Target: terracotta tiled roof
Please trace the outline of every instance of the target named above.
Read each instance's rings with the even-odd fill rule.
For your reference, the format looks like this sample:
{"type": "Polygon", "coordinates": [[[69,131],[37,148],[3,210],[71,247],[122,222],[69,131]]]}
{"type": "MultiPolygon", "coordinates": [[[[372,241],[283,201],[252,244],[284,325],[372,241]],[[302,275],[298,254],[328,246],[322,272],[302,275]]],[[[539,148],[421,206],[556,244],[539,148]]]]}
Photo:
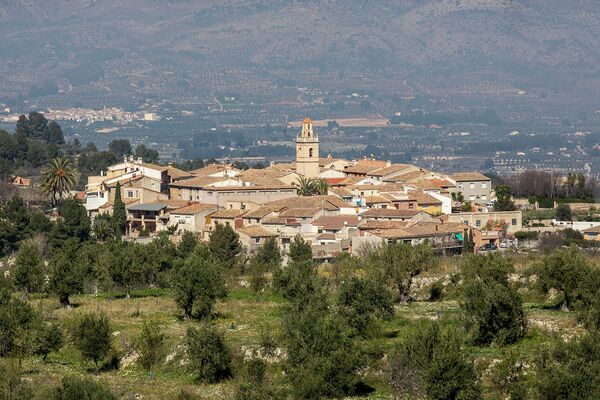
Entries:
{"type": "Polygon", "coordinates": [[[396,239],[401,238],[407,239],[408,238],[419,238],[441,236],[446,236],[450,234],[463,233],[467,227],[461,224],[439,223],[418,223],[403,228],[391,229],[383,229],[371,231],[372,234],[384,238],[396,239]]]}
{"type": "Polygon", "coordinates": [[[256,237],[275,237],[279,235],[269,231],[257,225],[251,225],[241,228],[237,228],[236,231],[247,236],[255,238],[256,237]]]}
{"type": "Polygon", "coordinates": [[[280,210],[282,208],[275,207],[263,206],[253,210],[248,211],[245,215],[244,213],[244,218],[252,218],[257,219],[263,218],[269,214],[280,210]]]}
{"type": "Polygon", "coordinates": [[[349,205],[337,196],[329,195],[324,195],[320,196],[299,196],[273,201],[265,204],[264,206],[286,208],[290,209],[293,208],[316,208],[320,209],[322,208],[329,211],[335,211],[341,208],[349,207],[349,205]]]}
{"type": "Polygon", "coordinates": [[[382,208],[371,208],[359,215],[364,218],[410,218],[422,212],[423,211],[413,210],[400,209],[388,208],[384,209],[382,208]]]}
{"type": "Polygon", "coordinates": [[[281,212],[280,212],[279,216],[285,218],[311,218],[315,216],[319,212],[319,208],[290,208],[292,209],[287,209],[281,212]]]}
{"type": "Polygon", "coordinates": [[[455,173],[450,175],[450,177],[454,180],[458,182],[471,181],[488,181],[491,179],[486,176],[478,172],[458,172],[460,173],[455,173]]]}
{"type": "Polygon", "coordinates": [[[405,221],[395,220],[369,220],[360,222],[359,229],[362,230],[387,229],[395,229],[402,228],[408,226],[409,222],[405,221]]]}
{"type": "Polygon", "coordinates": [[[200,212],[215,209],[216,205],[211,204],[199,203],[192,203],[194,204],[187,205],[183,207],[175,209],[170,213],[177,214],[192,215],[200,212]]]}
{"type": "Polygon", "coordinates": [[[327,230],[341,230],[344,226],[353,227],[358,227],[358,217],[355,215],[338,215],[336,216],[322,216],[315,220],[312,224],[313,226],[317,226],[327,230]]]}
{"type": "Polygon", "coordinates": [[[239,170],[230,165],[212,164],[190,171],[191,174],[197,176],[207,176],[211,175],[228,170],[239,172],[239,170]]]}
{"type": "Polygon", "coordinates": [[[144,161],[141,165],[146,168],[152,169],[163,172],[163,171],[167,171],[169,168],[169,166],[160,165],[148,163],[144,163],[144,161]]]}
{"type": "Polygon", "coordinates": [[[394,164],[388,167],[378,169],[368,173],[367,175],[371,176],[382,177],[405,170],[415,167],[413,165],[407,164],[394,164]]]}
{"type": "Polygon", "coordinates": [[[387,204],[391,202],[390,200],[382,196],[376,196],[365,196],[364,199],[367,205],[378,204],[382,203],[386,203],[387,204]]]}
{"type": "Polygon", "coordinates": [[[219,218],[232,219],[240,217],[245,213],[243,210],[235,209],[220,209],[208,215],[212,218],[219,218]]]}
{"type": "Polygon", "coordinates": [[[435,198],[427,193],[420,191],[410,191],[410,195],[415,198],[419,206],[440,206],[442,205],[442,201],[435,198]]]}
{"type": "Polygon", "coordinates": [[[335,240],[336,238],[335,234],[333,233],[322,233],[317,236],[317,239],[322,240],[335,240]]]}

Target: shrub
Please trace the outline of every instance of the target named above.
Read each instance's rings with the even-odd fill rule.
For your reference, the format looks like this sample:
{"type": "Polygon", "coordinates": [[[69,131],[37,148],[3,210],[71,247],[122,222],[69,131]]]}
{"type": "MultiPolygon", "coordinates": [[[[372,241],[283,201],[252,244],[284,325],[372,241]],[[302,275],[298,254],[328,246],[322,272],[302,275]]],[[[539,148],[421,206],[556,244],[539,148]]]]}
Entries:
{"type": "Polygon", "coordinates": [[[185,260],[184,264],[174,275],[172,290],[176,303],[183,311],[185,318],[207,318],[211,316],[215,302],[218,298],[222,298],[226,296],[227,292],[223,275],[222,267],[213,257],[206,246],[197,246],[193,253],[185,260]]]}
{"type": "Polygon", "coordinates": [[[600,398],[600,357],[600,336],[599,332],[593,332],[578,339],[567,342],[559,342],[540,356],[536,363],[537,377],[535,385],[540,398],[548,400],[590,400],[600,398]]]}
{"type": "Polygon", "coordinates": [[[161,325],[157,319],[147,319],[143,321],[141,332],[137,340],[137,345],[140,356],[139,360],[141,365],[148,371],[152,371],[155,365],[159,362],[163,355],[166,336],[161,325]]]}
{"type": "Polygon", "coordinates": [[[484,256],[472,256],[466,259],[462,266],[465,278],[465,283],[462,289],[461,307],[467,330],[471,333],[473,340],[476,344],[488,345],[494,343],[502,345],[514,343],[524,336],[526,328],[526,319],[520,296],[514,288],[509,284],[507,274],[513,270],[512,261],[504,256],[495,254],[484,256]]]}
{"type": "Polygon", "coordinates": [[[76,346],[81,352],[84,357],[93,360],[96,367],[98,367],[98,362],[105,357],[111,351],[111,330],[108,318],[104,313],[88,313],[80,317],[75,329],[75,342],[76,346]]]}
{"type": "Polygon", "coordinates": [[[196,375],[196,379],[200,382],[212,383],[217,382],[231,375],[231,363],[232,359],[230,351],[225,342],[223,334],[214,327],[204,322],[199,328],[188,328],[187,335],[187,340],[190,363],[189,365],[190,371],[196,375]]]}
{"type": "Polygon", "coordinates": [[[338,297],[338,303],[341,313],[346,319],[350,327],[352,327],[358,335],[364,336],[377,318],[388,319],[393,315],[393,303],[392,296],[388,289],[378,281],[371,279],[364,279],[353,277],[341,284],[338,297]]]}
{"type": "Polygon", "coordinates": [[[51,398],[53,400],[117,400],[117,398],[107,387],[100,383],[88,378],[66,377],[62,379],[61,384],[52,391],[51,398]]]}
{"type": "Polygon", "coordinates": [[[395,395],[401,398],[423,398],[444,400],[451,399],[481,399],[481,391],[474,365],[461,348],[460,334],[452,329],[442,330],[438,323],[424,322],[418,325],[418,330],[411,336],[400,344],[388,361],[388,373],[390,384],[395,395]]]}
{"type": "Polygon", "coordinates": [[[15,284],[18,288],[22,289],[27,293],[32,293],[40,291],[43,289],[45,276],[44,265],[40,252],[35,246],[28,244],[22,246],[18,254],[14,265],[11,271],[11,276],[13,277],[15,284]]]}
{"type": "Polygon", "coordinates": [[[48,354],[51,352],[60,350],[63,344],[63,331],[58,323],[43,322],[38,329],[37,336],[36,354],[41,355],[43,360],[45,361],[48,354]]]}

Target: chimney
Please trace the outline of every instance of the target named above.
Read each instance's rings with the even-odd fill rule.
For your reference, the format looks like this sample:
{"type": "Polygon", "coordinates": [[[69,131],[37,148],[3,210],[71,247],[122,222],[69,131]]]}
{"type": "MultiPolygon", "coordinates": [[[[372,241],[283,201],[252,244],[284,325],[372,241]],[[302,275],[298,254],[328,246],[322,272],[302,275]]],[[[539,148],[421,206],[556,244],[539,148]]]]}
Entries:
{"type": "Polygon", "coordinates": [[[125,164],[128,160],[128,159],[127,155],[124,155],[123,157],[123,161],[125,164]]]}
{"type": "Polygon", "coordinates": [[[386,161],[386,167],[391,167],[392,164],[390,160],[386,161]]]}
{"type": "Polygon", "coordinates": [[[142,157],[138,157],[137,159],[137,163],[141,164],[143,161],[142,157]]]}
{"type": "Polygon", "coordinates": [[[168,161],[168,166],[170,167],[174,167],[172,166],[174,165],[172,161],[170,161],[169,163],[168,161]]]}

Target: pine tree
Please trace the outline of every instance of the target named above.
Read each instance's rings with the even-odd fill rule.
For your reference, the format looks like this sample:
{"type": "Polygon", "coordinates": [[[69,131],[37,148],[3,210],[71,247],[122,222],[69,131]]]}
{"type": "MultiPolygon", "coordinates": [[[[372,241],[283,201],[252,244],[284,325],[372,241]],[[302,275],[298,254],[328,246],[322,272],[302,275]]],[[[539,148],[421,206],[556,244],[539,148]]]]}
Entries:
{"type": "Polygon", "coordinates": [[[112,218],[117,238],[120,238],[125,232],[127,221],[125,205],[122,200],[121,193],[121,185],[118,181],[115,190],[115,196],[113,204],[113,214],[112,218]]]}
{"type": "Polygon", "coordinates": [[[226,268],[232,268],[237,263],[237,257],[240,253],[242,249],[238,234],[228,225],[221,224],[217,223],[214,231],[210,234],[209,248],[214,257],[226,268]]]}

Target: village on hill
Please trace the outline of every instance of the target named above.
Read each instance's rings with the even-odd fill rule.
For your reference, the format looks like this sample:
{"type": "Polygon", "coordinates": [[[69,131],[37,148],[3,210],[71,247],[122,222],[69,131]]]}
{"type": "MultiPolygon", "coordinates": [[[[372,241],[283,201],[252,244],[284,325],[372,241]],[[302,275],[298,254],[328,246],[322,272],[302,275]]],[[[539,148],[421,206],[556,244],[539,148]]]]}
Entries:
{"type": "Polygon", "coordinates": [[[188,230],[206,241],[217,224],[229,225],[239,234],[242,244],[250,251],[259,247],[269,238],[275,238],[283,250],[287,249],[292,239],[298,235],[311,244],[315,258],[330,259],[345,252],[351,253],[365,243],[400,242],[415,244],[427,241],[442,254],[454,254],[462,252],[464,233],[469,231],[474,241],[475,249],[496,248],[511,234],[522,229],[522,211],[496,211],[490,178],[476,171],[450,174],[431,171],[408,164],[396,164],[367,157],[353,161],[330,157],[319,157],[319,142],[311,120],[307,118],[302,123],[296,146],[296,161],[291,163],[271,163],[267,168],[240,170],[229,164],[213,164],[191,171],[183,171],[170,164],[165,166],[147,163],[143,159],[129,156],[96,176],[89,176],[85,191],[85,207],[91,218],[104,214],[112,214],[117,184],[127,211],[127,237],[143,241],[170,229],[176,238],[188,230]]]}

